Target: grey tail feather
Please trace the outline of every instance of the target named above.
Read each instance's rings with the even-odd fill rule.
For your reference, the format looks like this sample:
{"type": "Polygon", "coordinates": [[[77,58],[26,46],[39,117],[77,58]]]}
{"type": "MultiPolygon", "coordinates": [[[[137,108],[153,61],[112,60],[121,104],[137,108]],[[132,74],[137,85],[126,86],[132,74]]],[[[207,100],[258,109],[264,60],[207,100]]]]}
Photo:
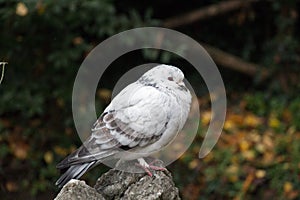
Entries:
{"type": "Polygon", "coordinates": [[[61,177],[57,180],[55,184],[60,188],[62,187],[72,179],[76,179],[80,178],[83,174],[91,168],[93,167],[96,162],[97,161],[91,161],[93,162],[79,164],[73,165],[69,167],[65,173],[61,175],[61,177]]]}

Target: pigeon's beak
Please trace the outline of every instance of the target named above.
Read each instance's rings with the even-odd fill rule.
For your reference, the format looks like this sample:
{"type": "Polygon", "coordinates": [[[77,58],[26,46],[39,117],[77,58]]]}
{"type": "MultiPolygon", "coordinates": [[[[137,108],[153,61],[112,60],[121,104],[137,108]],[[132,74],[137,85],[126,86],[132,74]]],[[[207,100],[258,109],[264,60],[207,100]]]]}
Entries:
{"type": "Polygon", "coordinates": [[[184,80],[179,80],[175,82],[179,85],[185,85],[183,81],[184,80]]]}
{"type": "Polygon", "coordinates": [[[179,87],[179,89],[186,91],[187,91],[187,89],[184,82],[182,81],[181,81],[177,82],[177,83],[179,87]]]}

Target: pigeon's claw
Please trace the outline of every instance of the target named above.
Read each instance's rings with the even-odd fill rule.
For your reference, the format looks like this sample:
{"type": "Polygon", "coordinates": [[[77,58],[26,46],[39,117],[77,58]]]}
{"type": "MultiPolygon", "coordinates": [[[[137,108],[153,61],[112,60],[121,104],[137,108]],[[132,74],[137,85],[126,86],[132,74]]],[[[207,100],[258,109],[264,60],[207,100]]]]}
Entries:
{"type": "Polygon", "coordinates": [[[146,167],[138,163],[136,163],[136,166],[140,167],[151,177],[154,175],[150,172],[149,167],[150,166],[146,167]]]}
{"type": "Polygon", "coordinates": [[[156,166],[152,165],[149,165],[149,168],[153,170],[160,171],[166,171],[167,169],[163,167],[156,166]]]}
{"type": "Polygon", "coordinates": [[[136,165],[144,169],[144,170],[151,178],[153,176],[151,172],[150,171],[150,167],[148,163],[142,158],[139,158],[138,161],[140,163],[136,163],[136,165]]]}
{"type": "Polygon", "coordinates": [[[138,161],[140,163],[135,164],[138,166],[144,169],[147,174],[151,177],[153,176],[153,175],[150,170],[151,168],[151,170],[160,171],[164,171],[168,170],[166,168],[153,165],[152,163],[155,163],[153,162],[150,163],[152,164],[148,164],[143,158],[139,158],[138,161]]]}

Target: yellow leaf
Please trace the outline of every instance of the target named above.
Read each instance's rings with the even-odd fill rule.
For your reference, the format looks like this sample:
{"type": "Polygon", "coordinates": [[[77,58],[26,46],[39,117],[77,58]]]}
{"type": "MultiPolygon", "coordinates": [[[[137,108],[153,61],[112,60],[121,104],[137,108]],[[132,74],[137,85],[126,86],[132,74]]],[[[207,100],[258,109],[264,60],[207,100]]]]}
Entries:
{"type": "Polygon", "coordinates": [[[233,121],[229,120],[226,120],[224,124],[224,130],[233,130],[231,129],[235,128],[235,123],[234,125],[233,121]]]}
{"type": "Polygon", "coordinates": [[[266,149],[264,145],[262,143],[258,143],[255,147],[256,150],[261,153],[264,153],[266,149]]]}
{"type": "Polygon", "coordinates": [[[254,159],[255,157],[255,152],[252,150],[248,150],[243,152],[242,151],[242,156],[246,159],[250,161],[254,159]]]}
{"type": "Polygon", "coordinates": [[[258,117],[252,114],[248,114],[244,119],[244,125],[252,127],[256,127],[261,124],[261,119],[258,117]]]}
{"type": "Polygon", "coordinates": [[[228,168],[227,166],[226,172],[229,174],[237,174],[239,169],[238,165],[234,164],[232,166],[231,164],[228,168]]]}
{"type": "Polygon", "coordinates": [[[212,159],[213,161],[214,155],[213,157],[213,152],[209,152],[211,153],[207,154],[206,158],[205,156],[203,160],[205,163],[209,163],[212,159]]]}
{"type": "Polygon", "coordinates": [[[25,160],[26,159],[28,155],[29,145],[23,141],[19,140],[21,141],[14,141],[10,143],[10,147],[12,151],[12,152],[16,158],[23,160],[25,160]]]}
{"type": "Polygon", "coordinates": [[[264,170],[258,169],[257,171],[256,169],[255,176],[258,178],[264,178],[266,174],[266,171],[264,170]]]}
{"type": "Polygon", "coordinates": [[[49,164],[53,162],[53,156],[52,152],[48,151],[44,154],[44,159],[47,164],[49,164]]]}
{"type": "Polygon", "coordinates": [[[244,140],[242,140],[239,144],[240,150],[243,152],[248,150],[250,146],[250,143],[248,141],[244,140]]]}
{"type": "Polygon", "coordinates": [[[261,139],[261,137],[257,131],[251,131],[249,135],[249,140],[253,142],[258,143],[261,139]]]}
{"type": "Polygon", "coordinates": [[[54,152],[59,155],[62,156],[66,156],[68,154],[68,150],[59,146],[55,146],[54,148],[54,152]]]}
{"type": "Polygon", "coordinates": [[[28,9],[24,3],[20,2],[17,4],[16,10],[16,14],[20,16],[26,16],[28,13],[28,9]]]}
{"type": "Polygon", "coordinates": [[[234,114],[228,114],[228,116],[224,124],[224,129],[227,130],[231,130],[243,124],[243,117],[242,115],[234,114]]]}
{"type": "Polygon", "coordinates": [[[263,154],[263,160],[262,158],[263,163],[267,165],[273,163],[274,161],[274,153],[272,152],[268,152],[270,151],[266,152],[263,154]]]}
{"type": "Polygon", "coordinates": [[[242,125],[243,124],[244,116],[243,116],[239,114],[232,114],[228,116],[229,120],[230,120],[234,121],[232,122],[238,125],[242,125]]]}
{"type": "Polygon", "coordinates": [[[272,128],[278,128],[280,126],[280,122],[275,116],[271,116],[268,121],[268,125],[272,128]]]}
{"type": "Polygon", "coordinates": [[[203,125],[208,125],[211,119],[211,112],[209,111],[204,112],[201,116],[201,120],[203,125]]]}
{"type": "Polygon", "coordinates": [[[19,188],[19,187],[16,182],[11,181],[7,181],[5,185],[6,188],[8,192],[16,192],[19,188]]]}
{"type": "Polygon", "coordinates": [[[292,183],[287,181],[286,183],[285,181],[283,188],[285,193],[288,193],[292,191],[293,190],[293,186],[292,183]]]}
{"type": "Polygon", "coordinates": [[[238,181],[238,173],[239,169],[238,165],[234,164],[232,166],[231,164],[228,168],[227,166],[226,172],[227,176],[229,180],[229,181],[234,182],[238,181]]]}
{"type": "Polygon", "coordinates": [[[189,163],[189,168],[191,169],[195,169],[198,165],[198,160],[195,159],[193,160],[189,163]]]}
{"type": "Polygon", "coordinates": [[[273,148],[274,150],[274,142],[270,136],[268,135],[264,135],[262,141],[263,145],[267,148],[272,150],[273,148]]]}

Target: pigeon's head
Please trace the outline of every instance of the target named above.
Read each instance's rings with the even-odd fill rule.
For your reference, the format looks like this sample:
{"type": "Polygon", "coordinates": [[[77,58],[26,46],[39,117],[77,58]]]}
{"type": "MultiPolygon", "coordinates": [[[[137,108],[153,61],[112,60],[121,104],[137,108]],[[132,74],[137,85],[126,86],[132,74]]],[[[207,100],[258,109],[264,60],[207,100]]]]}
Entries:
{"type": "Polygon", "coordinates": [[[171,88],[175,87],[183,90],[187,90],[183,81],[184,79],[184,75],[182,71],[178,68],[173,66],[167,65],[162,64],[155,67],[145,73],[145,74],[138,80],[144,84],[146,84],[154,86],[162,86],[162,85],[166,87],[171,88]]]}

